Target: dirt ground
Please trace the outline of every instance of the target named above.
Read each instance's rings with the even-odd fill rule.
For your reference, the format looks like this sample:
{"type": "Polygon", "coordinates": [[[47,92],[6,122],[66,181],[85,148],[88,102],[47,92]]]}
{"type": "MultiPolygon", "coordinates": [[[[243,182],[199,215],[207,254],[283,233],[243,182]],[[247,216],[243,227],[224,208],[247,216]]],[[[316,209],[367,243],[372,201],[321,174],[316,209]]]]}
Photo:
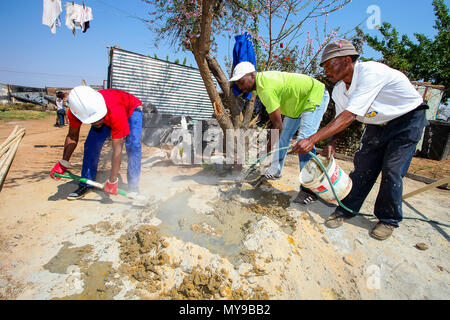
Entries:
{"type": "Polygon", "coordinates": [[[450,158],[445,159],[447,160],[439,161],[422,158],[414,157],[409,168],[408,172],[436,180],[444,179],[450,176],[450,158]]]}
{"type": "MultiPolygon", "coordinates": [[[[176,166],[168,161],[154,161],[162,154],[159,148],[144,147],[140,192],[150,199],[144,206],[122,196],[108,196],[100,191],[91,192],[83,200],[67,201],[66,196],[78,186],[71,180],[54,181],[49,176],[49,170],[62,155],[62,146],[68,129],[53,127],[54,117],[41,120],[0,121],[0,141],[4,141],[16,124],[26,128],[26,134],[21,143],[0,195],[0,299],[450,299],[449,235],[447,227],[406,219],[387,241],[377,241],[369,236],[369,232],[376,223],[375,218],[357,217],[349,220],[340,228],[331,230],[324,227],[324,220],[335,208],[319,200],[307,207],[292,203],[298,191],[298,160],[295,155],[288,155],[282,179],[255,189],[246,183],[241,186],[229,182],[233,173],[223,174],[197,166],[176,166]]],[[[404,216],[427,218],[450,223],[450,190],[433,189],[407,199],[403,203],[404,216]]],[[[414,158],[409,172],[438,180],[449,176],[450,162],[414,158]]],[[[79,145],[71,160],[73,173],[80,174],[83,144],[89,127],[83,126],[79,145]]],[[[101,158],[97,180],[103,182],[108,174],[110,149],[107,143],[101,158]]],[[[361,211],[372,214],[378,188],[378,182],[370,194],[361,211]]],[[[426,186],[422,182],[404,178],[404,194],[426,186]]],[[[124,154],[119,188],[126,186],[126,158],[124,154]]],[[[337,160],[347,174],[352,170],[352,162],[337,160]]]]}

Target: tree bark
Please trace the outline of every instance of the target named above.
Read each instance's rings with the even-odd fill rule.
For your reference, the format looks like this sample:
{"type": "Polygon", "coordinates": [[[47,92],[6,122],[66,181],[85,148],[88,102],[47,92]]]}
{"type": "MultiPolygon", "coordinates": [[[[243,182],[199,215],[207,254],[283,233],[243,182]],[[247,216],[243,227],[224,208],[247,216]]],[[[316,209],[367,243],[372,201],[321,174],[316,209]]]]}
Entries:
{"type": "Polygon", "coordinates": [[[241,111],[239,107],[238,102],[232,91],[231,86],[227,78],[222,69],[215,58],[211,57],[207,54],[206,59],[207,59],[209,68],[216,79],[223,92],[223,103],[226,109],[229,109],[231,113],[231,119],[235,130],[241,127],[241,111]]]}
{"type": "Polygon", "coordinates": [[[244,117],[243,126],[247,128],[249,127],[250,122],[251,122],[254,109],[254,107],[256,99],[256,95],[257,94],[253,93],[251,98],[249,102],[247,104],[244,113],[244,117]]]}
{"type": "MultiPolygon", "coordinates": [[[[214,13],[213,9],[213,5],[217,1],[209,0],[204,0],[202,4],[202,9],[201,28],[199,38],[191,38],[192,50],[197,64],[211,102],[213,104],[215,115],[222,129],[222,130],[231,129],[234,127],[229,115],[223,105],[222,101],[211,76],[211,70],[208,63],[208,57],[209,53],[212,21],[214,13]]],[[[213,71],[220,75],[216,70],[213,71]]],[[[223,79],[221,79],[222,83],[223,79]]]]}

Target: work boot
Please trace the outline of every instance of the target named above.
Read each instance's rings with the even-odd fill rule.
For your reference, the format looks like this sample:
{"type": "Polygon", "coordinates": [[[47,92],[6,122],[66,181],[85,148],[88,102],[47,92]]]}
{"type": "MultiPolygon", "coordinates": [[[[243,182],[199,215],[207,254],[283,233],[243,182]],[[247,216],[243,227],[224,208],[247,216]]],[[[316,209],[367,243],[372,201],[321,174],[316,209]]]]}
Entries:
{"type": "Polygon", "coordinates": [[[83,198],[86,194],[90,191],[91,187],[83,186],[79,186],[79,188],[75,191],[71,193],[67,196],[67,200],[75,200],[83,198]]]}
{"type": "Polygon", "coordinates": [[[334,213],[333,213],[326,219],[325,224],[327,227],[332,229],[340,227],[343,224],[344,220],[344,216],[335,211],[334,213]]]}
{"type": "Polygon", "coordinates": [[[384,222],[379,221],[376,226],[371,230],[370,235],[379,240],[385,240],[391,236],[395,228],[396,227],[392,225],[384,222]]]}

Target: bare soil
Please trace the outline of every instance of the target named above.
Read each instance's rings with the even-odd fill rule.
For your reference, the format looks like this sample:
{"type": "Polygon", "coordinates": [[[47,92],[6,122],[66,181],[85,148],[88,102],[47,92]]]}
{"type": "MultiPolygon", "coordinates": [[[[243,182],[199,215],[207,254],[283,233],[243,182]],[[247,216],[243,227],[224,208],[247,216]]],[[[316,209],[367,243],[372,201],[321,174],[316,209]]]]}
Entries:
{"type": "MultiPolygon", "coordinates": [[[[228,183],[234,176],[230,173],[224,177],[198,166],[176,166],[168,161],[152,162],[163,151],[157,148],[144,147],[140,191],[150,199],[146,206],[135,205],[130,199],[119,196],[108,196],[97,189],[80,201],[67,201],[66,196],[78,186],[70,180],[55,181],[49,177],[49,170],[61,156],[67,128],[55,128],[53,117],[41,120],[15,121],[0,121],[0,141],[4,141],[17,124],[27,129],[0,194],[0,299],[443,299],[450,299],[449,235],[447,227],[406,219],[387,241],[379,241],[369,237],[369,231],[377,222],[376,218],[354,217],[337,229],[328,229],[323,225],[326,218],[335,208],[319,200],[307,207],[292,203],[298,191],[298,158],[294,155],[288,155],[282,179],[254,189],[247,184],[239,185],[228,183]]],[[[403,204],[404,216],[424,217],[450,223],[450,199],[448,190],[433,189],[407,199],[403,204]]],[[[414,158],[411,165],[410,172],[438,180],[449,176],[449,162],[414,158]]],[[[80,174],[83,146],[89,127],[83,125],[79,145],[72,158],[73,173],[80,174]]],[[[101,157],[97,181],[104,182],[108,174],[111,148],[107,141],[101,157]]],[[[371,214],[378,190],[378,181],[360,211],[371,214]]],[[[404,194],[426,186],[422,182],[404,178],[404,194]]],[[[124,155],[119,188],[126,185],[126,159],[124,155]]],[[[352,168],[352,162],[338,160],[338,164],[348,173],[352,168]]]]}
{"type": "Polygon", "coordinates": [[[445,159],[447,160],[440,161],[422,158],[414,157],[410,165],[408,172],[436,180],[441,180],[446,178],[450,176],[450,158],[445,159]]]}

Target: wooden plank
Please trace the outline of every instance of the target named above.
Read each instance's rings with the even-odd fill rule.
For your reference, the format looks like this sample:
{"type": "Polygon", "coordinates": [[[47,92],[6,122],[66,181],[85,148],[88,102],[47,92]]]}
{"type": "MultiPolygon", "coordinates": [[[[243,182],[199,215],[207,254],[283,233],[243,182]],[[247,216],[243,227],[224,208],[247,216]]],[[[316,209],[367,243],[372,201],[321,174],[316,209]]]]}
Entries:
{"type": "Polygon", "coordinates": [[[0,145],[0,150],[2,150],[8,143],[14,139],[17,134],[17,132],[19,127],[17,124],[9,136],[1,146],[0,145]]]}
{"type": "Polygon", "coordinates": [[[443,179],[442,179],[426,186],[418,189],[414,191],[407,194],[403,195],[402,199],[406,199],[407,198],[423,192],[428,190],[445,184],[450,182],[450,177],[448,177],[443,179]]]}
{"type": "Polygon", "coordinates": [[[11,140],[6,144],[1,146],[0,149],[0,157],[2,157],[17,140],[18,139],[22,137],[25,132],[25,128],[23,128],[16,132],[15,135],[12,140],[11,140]]]}
{"type": "Polygon", "coordinates": [[[421,182],[428,184],[435,183],[437,180],[430,178],[426,177],[411,173],[408,172],[405,176],[405,177],[421,182]]]}
{"type": "Polygon", "coordinates": [[[15,156],[17,150],[22,139],[23,138],[24,132],[23,132],[18,140],[13,140],[16,141],[14,145],[10,148],[5,156],[5,158],[0,168],[0,193],[3,187],[3,184],[9,171],[11,165],[15,156]]]}

